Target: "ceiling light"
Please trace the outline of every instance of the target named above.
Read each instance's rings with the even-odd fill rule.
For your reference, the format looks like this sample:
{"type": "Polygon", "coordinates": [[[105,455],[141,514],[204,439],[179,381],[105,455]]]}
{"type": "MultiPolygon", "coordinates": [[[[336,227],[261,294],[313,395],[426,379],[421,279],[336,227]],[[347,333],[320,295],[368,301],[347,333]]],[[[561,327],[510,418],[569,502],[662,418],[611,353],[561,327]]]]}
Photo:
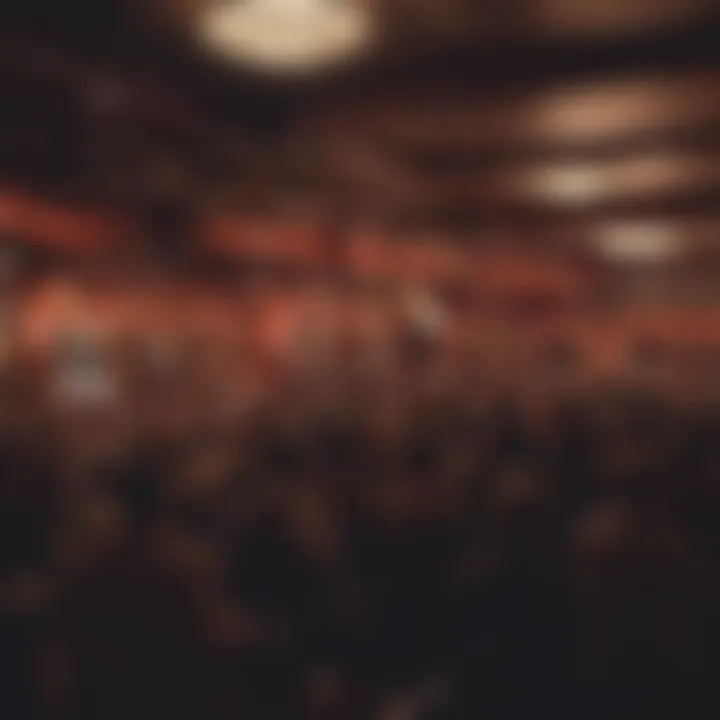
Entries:
{"type": "Polygon", "coordinates": [[[671,226],[661,223],[633,222],[609,225],[601,231],[599,245],[601,251],[608,259],[623,263],[652,263],[665,262],[673,259],[679,254],[681,247],[675,231],[671,226]]]}
{"type": "Polygon", "coordinates": [[[533,179],[533,185],[534,191],[544,198],[553,202],[565,204],[581,204],[595,201],[601,198],[607,189],[607,183],[601,168],[597,168],[581,166],[561,166],[554,168],[548,168],[538,173],[533,179]]]}
{"type": "Polygon", "coordinates": [[[359,53],[368,44],[371,34],[371,23],[368,11],[362,0],[227,0],[212,3],[201,17],[198,30],[201,43],[214,53],[231,60],[250,64],[271,72],[293,73],[314,70],[342,61],[359,53]]]}

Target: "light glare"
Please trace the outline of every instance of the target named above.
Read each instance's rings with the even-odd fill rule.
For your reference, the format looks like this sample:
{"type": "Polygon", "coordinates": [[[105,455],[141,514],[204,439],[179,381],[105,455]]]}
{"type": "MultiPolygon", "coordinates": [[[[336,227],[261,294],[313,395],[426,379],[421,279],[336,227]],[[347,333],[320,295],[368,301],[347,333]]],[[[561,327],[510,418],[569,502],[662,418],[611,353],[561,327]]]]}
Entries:
{"type": "Polygon", "coordinates": [[[275,72],[301,72],[318,68],[352,56],[364,47],[370,37],[370,20],[364,6],[351,2],[328,2],[324,0],[250,0],[246,2],[215,3],[204,15],[199,27],[201,40],[209,49],[229,59],[249,63],[275,72]]]}

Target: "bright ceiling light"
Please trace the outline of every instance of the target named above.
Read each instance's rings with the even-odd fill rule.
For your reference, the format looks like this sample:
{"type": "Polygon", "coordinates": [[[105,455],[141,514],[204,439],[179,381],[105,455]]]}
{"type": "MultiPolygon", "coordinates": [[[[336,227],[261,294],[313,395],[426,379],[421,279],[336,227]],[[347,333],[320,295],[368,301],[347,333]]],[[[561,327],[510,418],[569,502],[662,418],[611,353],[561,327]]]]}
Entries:
{"type": "Polygon", "coordinates": [[[210,5],[200,18],[199,33],[201,43],[211,51],[230,60],[251,64],[270,72],[295,73],[315,70],[344,60],[361,52],[369,42],[372,28],[369,14],[362,0],[218,0],[210,5]]]}
{"type": "Polygon", "coordinates": [[[536,193],[547,200],[562,204],[583,204],[601,199],[608,189],[606,179],[601,168],[569,165],[547,168],[538,173],[533,179],[533,188],[536,193]]]}
{"type": "Polygon", "coordinates": [[[622,263],[642,264],[667,262],[675,258],[680,252],[681,246],[675,231],[671,226],[661,223],[633,222],[609,225],[601,231],[599,242],[600,251],[610,260],[622,263]]]}

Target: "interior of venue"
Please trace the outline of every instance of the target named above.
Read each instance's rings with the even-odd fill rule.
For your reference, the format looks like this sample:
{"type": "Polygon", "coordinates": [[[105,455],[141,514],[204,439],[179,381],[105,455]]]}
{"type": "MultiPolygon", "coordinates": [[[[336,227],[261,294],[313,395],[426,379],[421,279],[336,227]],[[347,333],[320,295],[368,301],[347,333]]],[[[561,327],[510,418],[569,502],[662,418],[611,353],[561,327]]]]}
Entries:
{"type": "Polygon", "coordinates": [[[720,714],[720,6],[715,0],[4,0],[0,5],[0,719],[25,720],[524,720],[538,712],[560,720],[712,719],[720,714]]]}

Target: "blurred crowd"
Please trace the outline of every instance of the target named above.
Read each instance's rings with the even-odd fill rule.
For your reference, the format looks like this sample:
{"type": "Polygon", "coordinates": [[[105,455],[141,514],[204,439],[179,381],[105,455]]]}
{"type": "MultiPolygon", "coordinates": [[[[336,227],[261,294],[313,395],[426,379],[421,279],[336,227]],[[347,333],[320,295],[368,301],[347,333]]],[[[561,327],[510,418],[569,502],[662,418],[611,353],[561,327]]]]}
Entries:
{"type": "Polygon", "coordinates": [[[654,348],[639,348],[636,374],[605,380],[582,373],[571,348],[558,346],[526,376],[502,377],[472,363],[448,359],[421,328],[397,338],[393,362],[327,363],[318,348],[265,389],[256,369],[235,356],[232,372],[200,348],[185,348],[182,364],[159,339],[140,359],[135,347],[118,349],[123,382],[107,368],[100,348],[80,341],[43,363],[3,364],[0,422],[0,717],[87,720],[192,718],[428,720],[432,718],[525,718],[536,712],[568,718],[718,717],[720,655],[720,394],[708,385],[685,392],[658,379],[654,348]]]}

